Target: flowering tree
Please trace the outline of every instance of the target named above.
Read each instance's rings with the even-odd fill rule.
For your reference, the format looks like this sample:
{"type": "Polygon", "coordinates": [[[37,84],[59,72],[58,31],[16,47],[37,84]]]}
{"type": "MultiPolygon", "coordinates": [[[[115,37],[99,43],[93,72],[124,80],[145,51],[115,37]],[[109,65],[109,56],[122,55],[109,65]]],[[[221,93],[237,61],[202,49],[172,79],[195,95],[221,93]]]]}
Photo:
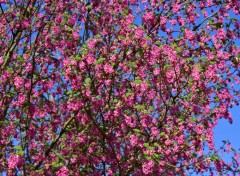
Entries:
{"type": "Polygon", "coordinates": [[[228,109],[239,103],[239,93],[237,89],[239,82],[239,49],[236,44],[240,36],[240,23],[238,19],[240,4],[238,0],[153,0],[149,1],[125,0],[14,0],[0,0],[1,13],[0,18],[0,160],[0,172],[10,175],[117,175],[181,175],[193,173],[225,174],[226,173],[239,173],[240,156],[238,152],[231,148],[230,143],[224,142],[223,147],[219,149],[215,148],[213,137],[213,129],[220,118],[225,118],[232,122],[228,109]],[[233,162],[227,163],[219,155],[221,151],[233,153],[233,162]]]}

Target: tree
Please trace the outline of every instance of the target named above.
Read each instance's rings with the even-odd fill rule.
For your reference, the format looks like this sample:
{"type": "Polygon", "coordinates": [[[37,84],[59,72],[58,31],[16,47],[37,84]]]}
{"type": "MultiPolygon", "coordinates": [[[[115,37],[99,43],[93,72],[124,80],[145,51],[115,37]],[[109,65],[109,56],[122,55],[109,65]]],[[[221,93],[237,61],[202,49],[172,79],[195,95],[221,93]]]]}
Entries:
{"type": "Polygon", "coordinates": [[[163,0],[142,1],[132,0],[61,0],[57,1],[41,0],[0,0],[1,13],[0,20],[0,157],[0,172],[10,175],[118,175],[181,175],[193,173],[207,173],[212,174],[239,173],[239,153],[231,147],[229,142],[225,141],[221,149],[216,149],[213,140],[213,129],[220,118],[225,118],[232,122],[231,115],[228,110],[239,102],[239,93],[237,89],[239,82],[239,49],[237,45],[240,35],[239,9],[240,3],[236,0],[177,0],[173,1],[163,0]],[[233,162],[228,164],[221,158],[220,151],[234,153],[233,162]]]}

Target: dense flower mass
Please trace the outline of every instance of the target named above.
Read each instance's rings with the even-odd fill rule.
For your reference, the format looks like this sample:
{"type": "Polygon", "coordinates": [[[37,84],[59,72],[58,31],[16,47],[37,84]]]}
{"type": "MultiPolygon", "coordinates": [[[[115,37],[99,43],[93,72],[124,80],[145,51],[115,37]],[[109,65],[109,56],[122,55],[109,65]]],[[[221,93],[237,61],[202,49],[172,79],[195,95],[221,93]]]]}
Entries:
{"type": "Polygon", "coordinates": [[[135,176],[148,175],[183,175],[205,173],[216,175],[235,174],[239,173],[240,157],[239,151],[232,148],[229,141],[224,141],[222,148],[215,148],[213,129],[222,117],[233,123],[229,109],[239,104],[240,51],[239,46],[240,33],[239,28],[240,1],[236,0],[195,0],[191,1],[179,0],[87,0],[46,0],[42,1],[32,0],[0,0],[0,168],[0,173],[11,175],[31,175],[35,176],[46,175],[97,175],[135,176]],[[221,155],[225,152],[233,156],[233,162],[226,162],[221,155]]]}

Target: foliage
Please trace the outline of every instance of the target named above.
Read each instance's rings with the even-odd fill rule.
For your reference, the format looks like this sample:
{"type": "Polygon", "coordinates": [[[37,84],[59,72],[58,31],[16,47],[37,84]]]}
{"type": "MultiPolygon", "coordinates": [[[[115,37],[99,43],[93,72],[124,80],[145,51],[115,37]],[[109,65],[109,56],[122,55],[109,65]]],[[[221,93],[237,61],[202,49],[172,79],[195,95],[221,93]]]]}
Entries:
{"type": "Polygon", "coordinates": [[[213,140],[213,129],[222,117],[232,122],[231,115],[228,110],[239,102],[239,49],[237,45],[240,35],[239,9],[240,3],[236,0],[150,0],[93,0],[89,1],[85,0],[0,0],[1,11],[0,22],[0,171],[12,175],[171,175],[183,175],[193,173],[226,174],[239,172],[239,152],[231,148],[230,143],[225,141],[222,149],[216,149],[213,140]],[[234,153],[232,163],[226,163],[220,155],[221,151],[234,153]]]}

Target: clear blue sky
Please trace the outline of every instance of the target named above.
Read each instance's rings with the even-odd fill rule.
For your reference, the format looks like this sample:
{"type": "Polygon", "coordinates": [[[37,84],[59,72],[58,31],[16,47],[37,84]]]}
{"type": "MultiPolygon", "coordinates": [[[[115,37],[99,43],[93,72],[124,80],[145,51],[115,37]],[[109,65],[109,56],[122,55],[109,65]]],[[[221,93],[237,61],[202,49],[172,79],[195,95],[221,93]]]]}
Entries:
{"type": "MultiPolygon", "coordinates": [[[[229,141],[234,149],[240,149],[240,107],[238,106],[235,107],[231,109],[230,110],[231,113],[233,118],[233,124],[230,124],[227,119],[222,119],[220,120],[218,125],[215,127],[214,132],[214,140],[217,148],[218,148],[223,144],[222,141],[225,140],[229,140],[229,141]]],[[[231,155],[227,154],[224,156],[223,156],[226,161],[230,162],[231,160],[231,155]]]]}

